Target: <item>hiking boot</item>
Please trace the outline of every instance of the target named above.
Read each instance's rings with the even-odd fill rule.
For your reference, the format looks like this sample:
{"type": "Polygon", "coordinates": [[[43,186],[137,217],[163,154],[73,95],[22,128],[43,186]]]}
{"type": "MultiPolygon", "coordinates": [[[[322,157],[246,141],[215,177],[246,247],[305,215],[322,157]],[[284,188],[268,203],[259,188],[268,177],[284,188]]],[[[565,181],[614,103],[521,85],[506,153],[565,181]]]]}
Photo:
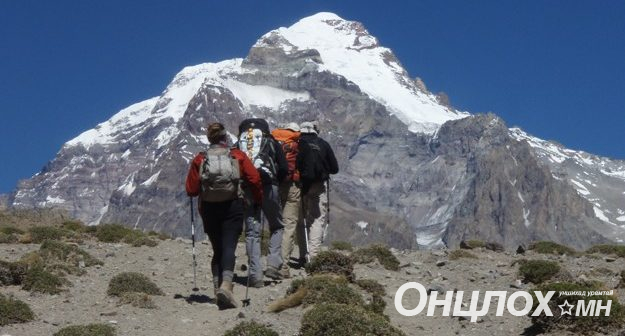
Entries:
{"type": "Polygon", "coordinates": [[[217,304],[220,309],[224,309],[237,308],[237,303],[235,299],[232,291],[233,289],[233,285],[231,281],[223,281],[220,287],[217,291],[216,298],[217,296],[217,304]]]}
{"type": "Polygon", "coordinates": [[[291,277],[289,269],[287,266],[283,266],[280,270],[280,274],[283,279],[287,279],[291,277]]]}
{"type": "Polygon", "coordinates": [[[268,266],[265,272],[265,276],[270,278],[274,280],[281,280],[282,278],[281,272],[277,268],[272,266],[268,266]]]}
{"type": "Polygon", "coordinates": [[[263,288],[264,286],[264,281],[263,279],[259,279],[255,278],[252,277],[250,280],[250,287],[257,288],[263,288]]]}

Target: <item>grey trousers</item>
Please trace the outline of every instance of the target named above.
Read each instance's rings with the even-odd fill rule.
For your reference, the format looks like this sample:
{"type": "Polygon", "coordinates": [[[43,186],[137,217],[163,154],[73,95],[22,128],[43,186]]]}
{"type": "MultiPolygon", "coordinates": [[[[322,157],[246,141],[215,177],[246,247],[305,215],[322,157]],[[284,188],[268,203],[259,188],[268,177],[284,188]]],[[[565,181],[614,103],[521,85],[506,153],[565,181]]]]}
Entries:
{"type": "Polygon", "coordinates": [[[254,212],[253,207],[247,207],[245,214],[246,249],[250,262],[250,276],[254,279],[263,279],[261,259],[261,231],[263,230],[261,222],[261,215],[265,216],[270,232],[269,249],[267,257],[267,267],[281,268],[283,261],[281,254],[281,248],[284,230],[284,226],[278,189],[278,185],[263,185],[263,198],[262,211],[254,212]]]}

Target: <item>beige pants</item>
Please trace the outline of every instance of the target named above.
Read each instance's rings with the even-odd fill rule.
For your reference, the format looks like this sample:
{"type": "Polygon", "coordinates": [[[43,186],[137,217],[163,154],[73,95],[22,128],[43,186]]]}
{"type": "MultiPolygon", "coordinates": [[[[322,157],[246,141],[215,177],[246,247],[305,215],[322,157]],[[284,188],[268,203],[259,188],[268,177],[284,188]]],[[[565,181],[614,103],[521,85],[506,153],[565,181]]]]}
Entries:
{"type": "Polygon", "coordinates": [[[324,234],[327,224],[327,199],[325,182],[318,182],[313,184],[312,184],[308,192],[303,197],[303,214],[308,231],[309,249],[309,253],[311,258],[317,254],[323,242],[324,234]]]}
{"type": "Polygon", "coordinates": [[[280,186],[280,196],[283,214],[284,232],[282,243],[282,251],[283,265],[287,265],[294,247],[294,240],[297,235],[297,242],[301,259],[305,256],[305,244],[303,229],[301,203],[301,190],[298,184],[291,181],[287,182],[283,182],[280,186]]]}

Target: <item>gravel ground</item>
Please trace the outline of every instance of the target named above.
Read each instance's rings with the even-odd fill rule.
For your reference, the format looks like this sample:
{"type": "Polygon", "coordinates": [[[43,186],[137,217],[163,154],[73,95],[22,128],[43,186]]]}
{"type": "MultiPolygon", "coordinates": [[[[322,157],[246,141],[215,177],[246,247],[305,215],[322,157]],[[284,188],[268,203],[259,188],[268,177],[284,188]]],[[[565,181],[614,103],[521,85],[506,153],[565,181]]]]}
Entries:
{"type": "MultiPolygon", "coordinates": [[[[221,335],[241,321],[251,319],[268,324],[281,335],[298,335],[303,308],[290,309],[277,314],[263,312],[267,305],[274,300],[283,297],[291,279],[280,282],[270,282],[262,289],[250,288],[250,307],[219,311],[214,303],[209,271],[210,246],[205,241],[197,245],[199,293],[192,292],[193,280],[191,249],[190,240],[163,240],[157,247],[133,247],[123,244],[108,244],[88,241],[80,247],[105,262],[103,266],[89,267],[86,275],[67,277],[73,285],[59,295],[32,294],[16,286],[0,287],[0,293],[13,295],[29,304],[36,315],[36,321],[0,327],[0,335],[29,336],[50,335],[67,325],[100,322],[114,325],[119,335],[162,336],[182,333],[196,335],[221,335]],[[129,305],[118,305],[118,300],[105,295],[111,277],[126,271],[135,271],[147,275],[165,292],[164,296],[152,297],[158,309],[135,308],[129,305]]],[[[502,317],[495,316],[496,303],[491,305],[490,314],[473,323],[463,318],[437,316],[428,318],[424,312],[414,317],[404,317],[395,310],[393,300],[396,290],[405,282],[416,281],[428,288],[440,291],[465,290],[465,302],[474,290],[503,290],[508,292],[532,289],[531,285],[521,284],[518,280],[518,266],[513,264],[518,258],[558,260],[572,277],[600,280],[613,289],[619,279],[617,275],[625,266],[621,259],[556,256],[534,254],[530,251],[524,257],[510,253],[498,253],[481,249],[472,251],[479,259],[449,260],[445,251],[427,251],[395,252],[402,266],[399,272],[387,271],[380,264],[356,265],[355,270],[358,279],[375,279],[386,287],[387,313],[392,323],[409,335],[484,335],[485,331],[492,335],[523,335],[531,324],[530,317],[515,317],[506,312],[502,317]],[[598,269],[606,269],[612,272],[594,272],[598,269]]],[[[0,244],[0,254],[3,260],[16,260],[29,251],[38,250],[38,245],[0,244]]],[[[242,277],[241,284],[235,286],[235,296],[242,300],[245,294],[244,273],[239,266],[246,261],[244,246],[240,244],[237,250],[237,274],[242,277]]],[[[403,298],[407,309],[416,306],[418,296],[410,290],[403,298]]],[[[304,276],[303,270],[292,270],[295,279],[304,276]]],[[[618,291],[619,300],[625,302],[624,291],[618,291]]],[[[574,335],[570,333],[557,331],[549,335],[574,335]]]]}

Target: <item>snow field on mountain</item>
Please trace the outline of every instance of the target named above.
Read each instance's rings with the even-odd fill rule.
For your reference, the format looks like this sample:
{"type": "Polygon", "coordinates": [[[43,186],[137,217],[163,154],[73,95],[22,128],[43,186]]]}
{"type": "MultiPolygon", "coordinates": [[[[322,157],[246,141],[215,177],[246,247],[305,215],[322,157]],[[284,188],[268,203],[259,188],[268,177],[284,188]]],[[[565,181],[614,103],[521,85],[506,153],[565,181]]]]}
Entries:
{"type": "MultiPolygon", "coordinates": [[[[456,113],[438,103],[433,95],[419,92],[416,87],[403,68],[393,59],[388,58],[392,54],[390,49],[379,46],[376,38],[371,36],[365,31],[356,31],[354,22],[346,21],[331,13],[320,13],[301,20],[288,28],[280,28],[276,31],[299,49],[316,49],[321,55],[323,62],[319,70],[327,70],[341,75],[358,85],[362,91],[389,108],[390,112],[409,126],[411,131],[433,133],[440,125],[449,120],[466,117],[469,113],[456,113]]],[[[291,47],[285,45],[285,51],[289,51],[291,47]]]]}

